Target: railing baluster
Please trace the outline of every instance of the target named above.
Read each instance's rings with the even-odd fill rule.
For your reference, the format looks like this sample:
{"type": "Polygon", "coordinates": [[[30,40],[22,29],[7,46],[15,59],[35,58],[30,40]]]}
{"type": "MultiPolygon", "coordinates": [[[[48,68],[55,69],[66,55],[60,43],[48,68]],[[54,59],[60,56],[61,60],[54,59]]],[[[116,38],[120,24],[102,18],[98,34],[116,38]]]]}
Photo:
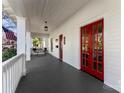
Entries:
{"type": "Polygon", "coordinates": [[[2,80],[3,92],[4,93],[6,93],[5,86],[6,88],[6,83],[5,72],[3,72],[2,80]]]}
{"type": "Polygon", "coordinates": [[[19,76],[17,77],[20,77],[20,62],[21,62],[19,58],[18,67],[18,72],[19,76]]]}
{"type": "Polygon", "coordinates": [[[12,65],[10,63],[10,93],[12,93],[12,65]]]}
{"type": "Polygon", "coordinates": [[[2,78],[3,80],[2,79],[3,89],[3,93],[14,93],[16,89],[20,79],[22,75],[23,69],[23,65],[22,67],[23,63],[23,56],[21,53],[21,55],[13,57],[13,58],[4,62],[3,62],[2,66],[3,70],[3,74],[2,78]]]}
{"type": "Polygon", "coordinates": [[[4,81],[5,83],[4,78],[5,80],[4,76],[4,73],[3,71],[2,80],[2,92],[5,93],[4,90],[4,84],[5,86],[4,81]]]}
{"type": "Polygon", "coordinates": [[[7,68],[7,93],[9,93],[9,79],[8,81],[9,77],[8,79],[9,75],[8,73],[9,73],[7,68]]]}
{"type": "Polygon", "coordinates": [[[10,65],[8,65],[8,93],[10,93],[10,65]]]}
{"type": "Polygon", "coordinates": [[[5,72],[5,93],[7,93],[7,72],[5,72]]]}
{"type": "Polygon", "coordinates": [[[12,90],[11,88],[12,93],[13,93],[13,64],[11,64],[11,79],[12,83],[11,81],[11,86],[12,90]]]}
{"type": "Polygon", "coordinates": [[[13,89],[15,89],[15,64],[13,64],[13,89]]]}
{"type": "MultiPolygon", "coordinates": [[[[18,68],[19,59],[17,64],[16,62],[17,67],[16,65],[17,69],[17,81],[16,82],[20,81],[19,80],[19,66],[18,68]]],[[[17,85],[17,84],[16,83],[16,85],[17,85]]]]}
{"type": "Polygon", "coordinates": [[[15,63],[15,88],[16,86],[17,82],[16,84],[17,80],[17,63],[15,63]]]}

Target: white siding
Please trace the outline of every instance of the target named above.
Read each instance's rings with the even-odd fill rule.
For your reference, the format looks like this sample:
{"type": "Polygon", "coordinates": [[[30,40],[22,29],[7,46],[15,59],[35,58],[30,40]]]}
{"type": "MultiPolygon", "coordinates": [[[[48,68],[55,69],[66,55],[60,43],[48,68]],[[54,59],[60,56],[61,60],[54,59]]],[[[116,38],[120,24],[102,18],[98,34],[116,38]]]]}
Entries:
{"type": "Polygon", "coordinates": [[[52,33],[50,34],[50,38],[53,38],[53,48],[54,46],[53,52],[49,52],[53,55],[58,58],[59,54],[58,48],[55,48],[55,39],[59,38],[59,35],[62,34],[66,37],[66,45],[64,45],[63,49],[64,55],[63,53],[63,58],[64,62],[66,62],[71,65],[78,69],[80,69],[80,27],[89,23],[93,21],[97,20],[101,18],[104,18],[104,83],[110,86],[119,91],[120,91],[120,87],[121,69],[121,28],[120,5],[120,0],[92,0],[88,2],[87,5],[83,6],[83,8],[65,22],[52,33]]]}

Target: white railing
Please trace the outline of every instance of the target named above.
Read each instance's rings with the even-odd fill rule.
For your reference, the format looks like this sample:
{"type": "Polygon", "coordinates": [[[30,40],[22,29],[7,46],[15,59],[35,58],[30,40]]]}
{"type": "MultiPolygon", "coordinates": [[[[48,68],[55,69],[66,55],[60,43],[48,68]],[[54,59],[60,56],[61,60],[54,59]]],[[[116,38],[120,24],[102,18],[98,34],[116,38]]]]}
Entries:
{"type": "Polygon", "coordinates": [[[24,55],[22,54],[15,56],[12,58],[2,63],[2,73],[3,71],[2,75],[3,73],[2,78],[3,80],[2,81],[3,93],[15,93],[15,91],[17,87],[21,77],[22,77],[23,73],[23,69],[25,68],[23,68],[25,63],[24,60],[25,62],[24,55]]]}

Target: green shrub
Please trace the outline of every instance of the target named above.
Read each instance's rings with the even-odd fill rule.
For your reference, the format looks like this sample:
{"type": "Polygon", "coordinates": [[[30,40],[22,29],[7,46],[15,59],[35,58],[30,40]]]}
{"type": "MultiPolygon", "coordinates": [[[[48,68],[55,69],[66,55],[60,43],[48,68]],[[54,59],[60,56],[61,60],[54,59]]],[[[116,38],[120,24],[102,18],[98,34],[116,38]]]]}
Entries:
{"type": "Polygon", "coordinates": [[[2,53],[2,62],[3,62],[16,55],[16,49],[10,48],[8,49],[2,53]]]}

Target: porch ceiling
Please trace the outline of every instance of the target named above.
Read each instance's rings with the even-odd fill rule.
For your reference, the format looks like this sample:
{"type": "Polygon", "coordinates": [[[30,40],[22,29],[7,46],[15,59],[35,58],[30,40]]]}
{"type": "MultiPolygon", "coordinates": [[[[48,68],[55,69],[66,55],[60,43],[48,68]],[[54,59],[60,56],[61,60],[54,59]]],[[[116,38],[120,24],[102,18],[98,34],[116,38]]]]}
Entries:
{"type": "Polygon", "coordinates": [[[16,15],[21,16],[27,17],[26,18],[29,24],[30,30],[32,32],[46,33],[50,33],[52,31],[57,27],[59,26],[72,15],[87,3],[90,0],[8,0],[8,1],[13,9],[16,15]],[[44,20],[48,21],[48,24],[47,22],[49,29],[49,31],[45,32],[43,28],[44,28],[44,20]]]}

